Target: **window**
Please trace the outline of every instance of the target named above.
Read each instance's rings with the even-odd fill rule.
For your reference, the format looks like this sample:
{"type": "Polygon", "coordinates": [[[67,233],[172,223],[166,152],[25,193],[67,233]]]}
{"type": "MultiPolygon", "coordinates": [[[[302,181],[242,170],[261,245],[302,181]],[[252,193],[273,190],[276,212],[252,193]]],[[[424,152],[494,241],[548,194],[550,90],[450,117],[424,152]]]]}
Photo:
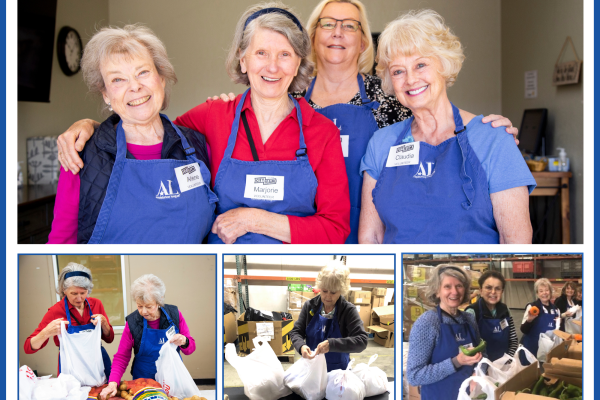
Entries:
{"type": "Polygon", "coordinates": [[[116,328],[120,326],[124,327],[126,314],[125,307],[124,280],[124,267],[123,256],[119,255],[70,255],[60,255],[54,256],[55,266],[56,285],[58,282],[58,277],[63,269],[68,263],[73,262],[80,264],[90,269],[92,273],[92,278],[94,286],[90,297],[96,298],[101,301],[112,326],[116,328]]]}

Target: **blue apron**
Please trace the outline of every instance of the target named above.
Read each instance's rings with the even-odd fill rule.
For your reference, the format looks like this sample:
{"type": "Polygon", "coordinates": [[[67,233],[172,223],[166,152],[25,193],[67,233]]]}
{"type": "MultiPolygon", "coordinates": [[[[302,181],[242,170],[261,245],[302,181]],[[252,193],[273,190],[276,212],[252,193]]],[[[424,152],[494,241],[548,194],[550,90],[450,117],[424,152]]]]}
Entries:
{"type": "MultiPolygon", "coordinates": [[[[313,352],[320,343],[330,338],[342,338],[340,328],[335,314],[331,319],[321,316],[322,304],[317,314],[312,319],[306,329],[306,344],[313,352]]],[[[345,370],[350,360],[349,353],[331,352],[325,353],[325,357],[327,365],[327,372],[338,369],[345,370]]]]}
{"type": "MultiPolygon", "coordinates": [[[[458,355],[459,346],[471,344],[473,347],[478,345],[476,342],[476,335],[468,323],[460,324],[444,324],[442,318],[441,309],[438,305],[437,310],[440,323],[440,336],[438,342],[433,351],[430,364],[436,364],[458,355]]],[[[474,370],[474,365],[470,366],[462,365],[456,372],[437,382],[430,384],[421,386],[421,400],[457,400],[459,389],[464,380],[471,376],[474,370]]]]}
{"type": "MultiPolygon", "coordinates": [[[[195,150],[191,148],[177,126],[171,123],[181,140],[181,144],[186,152],[186,160],[161,159],[157,160],[139,160],[126,158],[127,146],[121,120],[117,127],[117,154],[102,207],[89,243],[120,243],[151,244],[162,243],[185,244],[200,244],[213,226],[216,196],[210,189],[210,172],[203,162],[197,159],[193,154],[195,150]],[[198,163],[205,185],[181,193],[175,172],[175,168],[186,166],[193,163],[198,163]]],[[[161,114],[163,118],[169,119],[161,114]]]]}
{"type": "MultiPolygon", "coordinates": [[[[174,323],[164,308],[161,308],[169,323],[169,328],[165,329],[152,329],[148,328],[147,320],[143,318],[143,329],[141,342],[139,350],[135,356],[131,370],[131,373],[134,380],[139,378],[150,379],[154,379],[157,372],[156,367],[156,362],[159,356],[160,350],[163,344],[168,342],[167,333],[168,329],[174,329],[175,334],[179,333],[179,329],[174,323]]],[[[177,350],[179,353],[179,346],[177,350]]]]}
{"type": "MultiPolygon", "coordinates": [[[[308,159],[302,126],[302,117],[299,104],[290,95],[295,107],[300,128],[299,148],[296,152],[296,159],[291,161],[245,161],[233,159],[232,155],[238,134],[242,106],[250,89],[248,89],[242,97],[236,109],[235,116],[225,152],[216,176],[214,190],[219,198],[219,202],[217,206],[217,214],[221,214],[235,208],[244,207],[256,208],[279,214],[298,216],[310,216],[316,213],[315,199],[317,187],[317,180],[308,159]],[[251,179],[258,180],[263,179],[265,188],[269,188],[270,182],[283,179],[284,187],[283,200],[267,200],[245,197],[246,185],[251,179]]],[[[280,240],[260,234],[250,232],[237,238],[234,244],[282,244],[280,240]]],[[[216,234],[210,233],[208,239],[209,244],[222,244],[223,242],[216,234]]]]}
{"type": "Polygon", "coordinates": [[[479,317],[478,326],[481,337],[486,341],[486,350],[488,357],[492,362],[498,359],[508,352],[509,346],[509,329],[508,324],[504,329],[500,326],[503,319],[495,318],[484,318],[482,304],[484,300],[480,298],[478,302],[479,304],[479,317]]]}
{"type": "MultiPolygon", "coordinates": [[[[538,351],[540,334],[550,330],[551,331],[556,330],[556,323],[555,318],[559,316],[556,308],[551,302],[549,305],[545,307],[555,311],[555,314],[549,313],[545,313],[541,308],[539,315],[532,322],[533,324],[529,333],[523,335],[521,341],[522,345],[525,347],[536,357],[538,351]]],[[[528,365],[530,364],[523,353],[524,352],[520,352],[520,360],[523,365],[528,365]]]]}
{"type": "MultiPolygon", "coordinates": [[[[488,243],[499,244],[499,234],[494,218],[488,187],[487,176],[480,162],[469,144],[467,133],[458,109],[452,104],[457,135],[436,146],[420,141],[419,165],[407,165],[395,167],[384,167],[373,191],[373,201],[381,220],[385,227],[384,243],[418,243],[422,244],[443,243],[467,243],[471,244],[488,243]]],[[[400,145],[405,137],[410,137],[413,116],[406,124],[395,145],[400,145]]]]}
{"type": "MultiPolygon", "coordinates": [[[[315,110],[329,119],[339,128],[342,144],[347,143],[347,150],[344,154],[345,165],[348,178],[351,208],[350,215],[350,223],[351,231],[345,244],[358,244],[358,229],[361,204],[362,187],[363,179],[359,172],[361,160],[365,153],[370,139],[379,128],[372,111],[379,107],[379,103],[371,100],[367,97],[362,76],[358,74],[357,79],[360,91],[362,105],[344,104],[336,104],[315,110]]],[[[305,96],[306,101],[310,100],[316,80],[316,76],[310,84],[305,96]]]]}
{"type": "MultiPolygon", "coordinates": [[[[68,334],[72,334],[87,330],[95,330],[95,325],[91,322],[84,325],[74,326],[72,322],[68,304],[67,297],[64,297],[64,304],[68,322],[69,322],[66,328],[68,334]]],[[[101,346],[101,350],[104,367],[104,371],[107,381],[110,375],[111,369],[111,361],[109,356],[107,352],[103,346],[101,346]]],[[[93,314],[91,307],[87,299],[85,301],[89,309],[90,319],[93,314]]],[[[59,374],[61,370],[60,363],[60,353],[59,356],[59,374]]]]}

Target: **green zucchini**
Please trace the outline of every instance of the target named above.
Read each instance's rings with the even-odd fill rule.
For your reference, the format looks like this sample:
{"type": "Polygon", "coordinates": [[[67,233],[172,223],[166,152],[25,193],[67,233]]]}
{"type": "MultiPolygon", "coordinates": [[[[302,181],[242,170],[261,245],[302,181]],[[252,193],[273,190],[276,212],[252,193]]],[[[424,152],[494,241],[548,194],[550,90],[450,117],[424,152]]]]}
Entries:
{"type": "Polygon", "coordinates": [[[485,340],[481,339],[479,344],[474,348],[468,349],[463,346],[459,346],[459,348],[462,352],[464,354],[468,356],[473,356],[481,352],[486,349],[486,344],[485,340]]]}

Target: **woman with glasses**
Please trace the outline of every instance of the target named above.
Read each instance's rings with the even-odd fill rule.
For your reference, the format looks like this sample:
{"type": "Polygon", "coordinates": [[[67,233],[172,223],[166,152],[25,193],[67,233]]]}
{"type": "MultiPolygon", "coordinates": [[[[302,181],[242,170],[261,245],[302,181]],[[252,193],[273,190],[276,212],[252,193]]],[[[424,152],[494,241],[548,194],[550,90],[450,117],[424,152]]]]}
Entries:
{"type": "Polygon", "coordinates": [[[502,274],[496,271],[485,271],[478,280],[481,294],[476,303],[470,305],[466,308],[465,312],[474,316],[479,328],[480,336],[487,342],[487,348],[488,358],[493,361],[498,359],[505,354],[513,356],[518,346],[518,339],[514,322],[509,309],[501,300],[505,285],[505,279],[502,274]]]}

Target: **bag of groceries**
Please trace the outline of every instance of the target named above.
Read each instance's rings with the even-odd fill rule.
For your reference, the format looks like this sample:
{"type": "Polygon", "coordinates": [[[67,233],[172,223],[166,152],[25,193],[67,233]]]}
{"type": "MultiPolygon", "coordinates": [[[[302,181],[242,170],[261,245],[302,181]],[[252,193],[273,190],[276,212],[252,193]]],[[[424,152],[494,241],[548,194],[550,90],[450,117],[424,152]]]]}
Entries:
{"type": "Polygon", "coordinates": [[[328,379],[326,393],[326,398],[329,400],[363,400],[365,396],[365,385],[358,376],[351,371],[351,367],[355,359],[352,359],[345,370],[333,370],[327,374],[328,379]]]}
{"type": "Polygon", "coordinates": [[[371,367],[371,364],[379,357],[375,353],[369,360],[367,364],[363,363],[357,365],[352,371],[356,375],[361,379],[365,386],[365,397],[373,396],[384,393],[388,391],[388,382],[387,375],[384,371],[377,367],[371,367]]]}
{"type": "Polygon", "coordinates": [[[495,365],[487,358],[483,357],[480,361],[475,367],[474,372],[476,376],[484,377],[490,379],[491,381],[500,385],[504,384],[507,380],[511,378],[509,371],[504,371],[500,369],[495,365]],[[488,366],[484,370],[484,365],[488,366]]]}
{"type": "Polygon", "coordinates": [[[250,400],[275,400],[291,394],[291,390],[283,384],[284,370],[275,353],[268,343],[269,337],[253,337],[254,349],[250,355],[243,357],[239,357],[236,353],[235,346],[230,343],[225,346],[225,358],[236,370],[244,386],[244,393],[250,400]]]}
{"type": "Polygon", "coordinates": [[[563,342],[563,339],[557,336],[551,331],[548,331],[544,333],[540,333],[538,343],[537,360],[541,362],[546,362],[546,357],[548,352],[558,345],[563,342]]]}
{"type": "Polygon", "coordinates": [[[104,367],[101,349],[101,324],[97,324],[93,330],[87,330],[71,334],[68,333],[64,322],[61,323],[60,346],[60,368],[61,374],[67,374],[72,375],[79,381],[82,386],[100,386],[107,382],[107,378],[104,372],[104,367]]]}
{"type": "Polygon", "coordinates": [[[176,397],[181,399],[191,397],[195,395],[201,395],[199,390],[177,351],[177,345],[168,342],[163,344],[159,352],[159,356],[156,362],[156,380],[162,387],[169,397],[176,397]]]}
{"type": "Polygon", "coordinates": [[[303,398],[309,400],[321,400],[325,398],[327,385],[327,366],[324,354],[319,354],[313,359],[302,358],[296,362],[289,368],[285,372],[283,380],[284,384],[294,392],[303,398]]]}
{"type": "Polygon", "coordinates": [[[496,386],[491,380],[486,377],[475,376],[471,376],[464,381],[459,389],[457,400],[469,400],[473,399],[480,398],[494,399],[496,386]],[[482,396],[486,394],[486,397],[482,396]]]}

